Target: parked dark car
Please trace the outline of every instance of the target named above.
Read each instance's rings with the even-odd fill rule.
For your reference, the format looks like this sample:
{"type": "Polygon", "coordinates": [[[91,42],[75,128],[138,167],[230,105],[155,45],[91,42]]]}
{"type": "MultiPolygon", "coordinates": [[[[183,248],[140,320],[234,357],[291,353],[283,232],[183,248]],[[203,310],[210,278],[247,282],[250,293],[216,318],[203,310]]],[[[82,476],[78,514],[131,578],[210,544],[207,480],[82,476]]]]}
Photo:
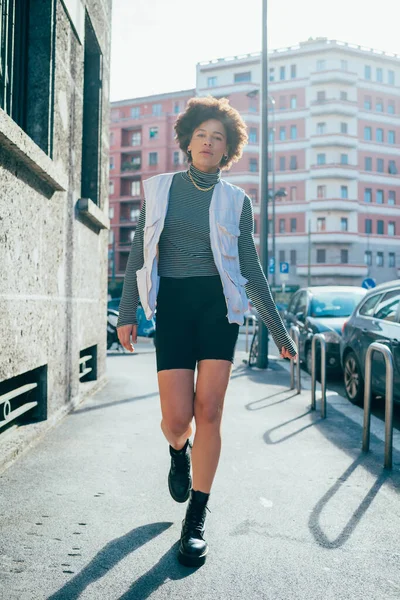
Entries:
{"type": "MultiPolygon", "coordinates": [[[[295,324],[300,330],[299,351],[300,360],[304,362],[309,373],[311,373],[311,345],[314,334],[319,333],[324,334],[326,342],[326,350],[327,370],[340,370],[341,366],[340,357],[340,345],[341,333],[343,325],[367,291],[360,287],[336,286],[317,286],[299,289],[293,296],[284,317],[285,322],[288,329],[295,324]]],[[[319,344],[317,350],[317,360],[319,355],[319,344]]]]}
{"type": "MultiPolygon", "coordinates": [[[[378,286],[368,292],[364,299],[358,305],[351,316],[344,325],[341,343],[341,359],[343,367],[345,391],[350,401],[356,404],[363,404],[365,368],[365,357],[369,345],[374,342],[381,342],[388,346],[393,354],[394,370],[394,396],[396,401],[400,402],[400,280],[395,280],[378,286]]],[[[372,359],[372,390],[375,396],[385,395],[385,363],[382,354],[374,353],[372,359]]]]}

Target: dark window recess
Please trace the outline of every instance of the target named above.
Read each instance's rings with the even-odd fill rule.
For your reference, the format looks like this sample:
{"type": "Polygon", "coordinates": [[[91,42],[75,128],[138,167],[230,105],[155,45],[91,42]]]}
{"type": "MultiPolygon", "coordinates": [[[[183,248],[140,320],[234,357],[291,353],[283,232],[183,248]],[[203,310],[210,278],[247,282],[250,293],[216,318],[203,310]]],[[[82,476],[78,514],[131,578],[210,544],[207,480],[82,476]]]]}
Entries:
{"type": "Polygon", "coordinates": [[[79,378],[81,382],[84,382],[97,380],[97,345],[90,347],[85,349],[80,352],[79,369],[79,378]]]}
{"type": "Polygon", "coordinates": [[[83,122],[82,157],[82,181],[81,194],[82,198],[89,198],[96,204],[100,205],[100,171],[101,139],[102,89],[102,73],[103,67],[101,51],[89,17],[86,12],[85,25],[84,74],[83,122]]]}
{"type": "Polygon", "coordinates": [[[4,381],[0,383],[0,434],[11,425],[22,425],[34,422],[42,421],[47,419],[47,364],[31,371],[4,381]]]}

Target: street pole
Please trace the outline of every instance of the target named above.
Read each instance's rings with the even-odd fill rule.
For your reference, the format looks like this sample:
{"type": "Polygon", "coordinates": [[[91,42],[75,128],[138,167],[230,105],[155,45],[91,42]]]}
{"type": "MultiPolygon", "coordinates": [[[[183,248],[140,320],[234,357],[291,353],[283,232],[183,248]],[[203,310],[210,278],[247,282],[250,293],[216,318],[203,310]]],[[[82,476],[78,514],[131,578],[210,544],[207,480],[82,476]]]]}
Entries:
{"type": "Polygon", "coordinates": [[[272,139],[272,202],[272,254],[274,269],[273,271],[272,284],[274,288],[276,285],[276,271],[277,267],[276,260],[276,251],[275,210],[276,195],[275,184],[275,171],[276,167],[275,160],[276,162],[275,153],[275,134],[276,136],[275,127],[275,100],[269,96],[268,98],[271,103],[272,107],[272,130],[273,134],[272,139]]]}
{"type": "MultiPolygon", "coordinates": [[[[262,5],[262,55],[261,66],[262,70],[261,87],[261,146],[260,169],[261,206],[260,207],[260,254],[261,264],[266,275],[268,274],[268,196],[269,192],[268,185],[268,81],[268,58],[267,35],[267,0],[263,0],[262,5]]],[[[258,368],[264,369],[268,367],[268,330],[260,319],[258,335],[259,337],[257,364],[258,368]]]]}

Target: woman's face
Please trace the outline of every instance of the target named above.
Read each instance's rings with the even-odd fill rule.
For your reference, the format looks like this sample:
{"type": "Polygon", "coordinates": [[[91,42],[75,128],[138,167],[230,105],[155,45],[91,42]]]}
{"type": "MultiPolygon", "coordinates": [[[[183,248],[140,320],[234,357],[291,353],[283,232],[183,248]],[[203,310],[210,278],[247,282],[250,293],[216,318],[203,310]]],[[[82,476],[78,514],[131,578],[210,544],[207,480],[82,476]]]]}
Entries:
{"type": "Polygon", "coordinates": [[[227,153],[227,146],[226,131],[224,126],[219,120],[211,119],[200,124],[194,131],[190,142],[188,148],[191,151],[192,163],[198,169],[205,172],[217,172],[222,159],[227,153]]]}

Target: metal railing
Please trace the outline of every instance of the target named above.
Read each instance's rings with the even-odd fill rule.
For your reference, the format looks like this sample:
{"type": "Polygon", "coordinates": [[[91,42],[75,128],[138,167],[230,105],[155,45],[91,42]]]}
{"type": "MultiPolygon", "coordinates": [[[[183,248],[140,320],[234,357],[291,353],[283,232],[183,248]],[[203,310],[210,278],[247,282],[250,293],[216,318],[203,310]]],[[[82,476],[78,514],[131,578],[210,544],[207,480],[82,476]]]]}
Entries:
{"type": "Polygon", "coordinates": [[[322,392],[321,401],[321,417],[326,419],[326,341],[323,334],[314,334],[312,341],[312,371],[311,375],[312,379],[311,394],[312,394],[311,405],[311,410],[316,410],[316,344],[319,340],[321,349],[321,394],[322,392]]]}
{"type": "MultiPolygon", "coordinates": [[[[300,332],[298,326],[292,325],[289,332],[297,347],[298,351],[296,366],[297,382],[297,394],[301,394],[301,372],[300,367],[299,346],[300,332]]],[[[290,363],[291,385],[290,389],[293,390],[295,387],[295,359],[291,357],[290,363]]]]}
{"type": "Polygon", "coordinates": [[[368,453],[370,442],[371,401],[372,383],[371,379],[372,373],[372,357],[374,352],[378,352],[382,354],[385,360],[386,372],[385,407],[385,446],[384,467],[388,469],[392,468],[393,421],[393,357],[389,348],[385,345],[378,342],[373,342],[369,347],[366,354],[365,363],[365,380],[364,403],[364,420],[362,450],[368,453]]]}

